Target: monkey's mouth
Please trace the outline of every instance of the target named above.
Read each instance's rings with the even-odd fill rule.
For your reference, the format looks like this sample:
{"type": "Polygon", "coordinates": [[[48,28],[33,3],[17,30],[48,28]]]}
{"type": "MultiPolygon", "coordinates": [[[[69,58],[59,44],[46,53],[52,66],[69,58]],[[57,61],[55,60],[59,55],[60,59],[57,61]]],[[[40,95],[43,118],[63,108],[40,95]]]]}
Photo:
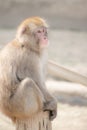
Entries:
{"type": "Polygon", "coordinates": [[[42,38],[40,41],[42,45],[47,45],[48,43],[48,39],[46,38],[42,38]]]}
{"type": "Polygon", "coordinates": [[[49,44],[49,42],[47,38],[45,41],[40,41],[40,47],[43,48],[47,47],[49,44]]]}

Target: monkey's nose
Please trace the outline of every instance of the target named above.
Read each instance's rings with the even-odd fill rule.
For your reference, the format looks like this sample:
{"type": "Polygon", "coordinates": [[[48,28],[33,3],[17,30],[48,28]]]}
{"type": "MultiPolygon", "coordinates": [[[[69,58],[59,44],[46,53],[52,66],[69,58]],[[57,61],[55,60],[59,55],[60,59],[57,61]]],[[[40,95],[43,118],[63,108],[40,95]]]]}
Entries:
{"type": "Polygon", "coordinates": [[[46,38],[48,37],[44,37],[44,40],[48,39],[46,38]]]}

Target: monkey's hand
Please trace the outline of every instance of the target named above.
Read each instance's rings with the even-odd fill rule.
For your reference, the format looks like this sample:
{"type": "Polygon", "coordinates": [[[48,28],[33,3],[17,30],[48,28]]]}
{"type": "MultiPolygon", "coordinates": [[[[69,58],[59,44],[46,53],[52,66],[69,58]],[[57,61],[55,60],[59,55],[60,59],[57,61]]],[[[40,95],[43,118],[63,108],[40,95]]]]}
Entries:
{"type": "Polygon", "coordinates": [[[56,119],[57,113],[57,100],[53,98],[51,99],[53,100],[48,101],[45,103],[44,104],[44,111],[49,111],[49,119],[52,121],[55,117],[56,119]]]}

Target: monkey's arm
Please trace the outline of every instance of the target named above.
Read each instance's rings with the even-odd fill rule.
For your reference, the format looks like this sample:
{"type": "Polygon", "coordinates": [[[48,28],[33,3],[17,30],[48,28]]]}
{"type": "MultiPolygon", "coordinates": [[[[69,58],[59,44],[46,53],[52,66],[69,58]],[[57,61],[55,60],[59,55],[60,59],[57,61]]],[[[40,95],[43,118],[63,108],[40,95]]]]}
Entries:
{"type": "Polygon", "coordinates": [[[40,82],[36,84],[39,84],[37,85],[43,94],[45,101],[43,110],[46,111],[50,111],[50,120],[53,120],[57,115],[57,101],[55,97],[49,93],[49,92],[46,87],[45,83],[41,84],[40,82]]]}

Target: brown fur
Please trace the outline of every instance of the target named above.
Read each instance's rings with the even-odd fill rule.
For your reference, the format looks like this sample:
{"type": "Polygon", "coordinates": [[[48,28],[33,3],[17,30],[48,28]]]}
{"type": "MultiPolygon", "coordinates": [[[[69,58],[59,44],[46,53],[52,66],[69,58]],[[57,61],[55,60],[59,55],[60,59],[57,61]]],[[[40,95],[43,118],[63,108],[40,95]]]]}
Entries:
{"type": "Polygon", "coordinates": [[[56,115],[56,102],[52,96],[50,95],[46,89],[45,84],[45,79],[44,68],[45,68],[44,64],[46,64],[44,59],[45,53],[46,55],[45,49],[40,50],[39,43],[38,45],[35,45],[35,40],[33,41],[33,35],[34,29],[33,27],[33,31],[31,26],[32,26],[36,28],[40,27],[41,26],[45,26],[46,28],[46,24],[44,20],[38,17],[34,17],[36,18],[31,18],[26,20],[19,26],[16,37],[13,41],[5,46],[2,50],[0,54],[0,108],[3,113],[9,117],[13,119],[16,118],[25,118],[29,117],[33,114],[43,109],[44,110],[48,110],[54,113],[50,116],[52,120],[56,115]]]}

